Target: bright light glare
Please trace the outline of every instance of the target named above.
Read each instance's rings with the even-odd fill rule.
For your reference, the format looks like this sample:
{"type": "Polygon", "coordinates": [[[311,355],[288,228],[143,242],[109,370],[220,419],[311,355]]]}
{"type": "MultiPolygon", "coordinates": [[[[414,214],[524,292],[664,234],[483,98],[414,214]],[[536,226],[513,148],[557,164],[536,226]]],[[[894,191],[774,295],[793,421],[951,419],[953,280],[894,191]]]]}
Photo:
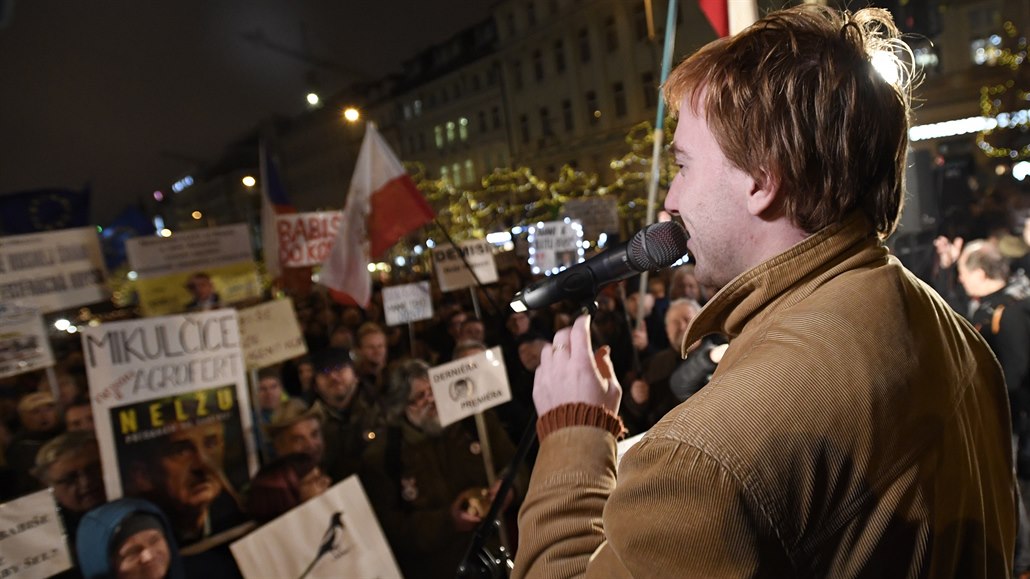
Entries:
{"type": "Polygon", "coordinates": [[[199,220],[201,219],[203,215],[201,211],[197,210],[196,210],[191,213],[192,218],[195,220],[199,220]]]}
{"type": "Polygon", "coordinates": [[[312,92],[306,95],[306,99],[309,105],[315,106],[320,102],[320,98],[317,94],[312,92]]]}
{"type": "Polygon", "coordinates": [[[241,181],[242,181],[243,185],[249,188],[255,186],[257,180],[252,176],[248,175],[243,177],[241,181]]]}
{"type": "Polygon", "coordinates": [[[71,324],[69,320],[62,318],[54,321],[54,327],[59,331],[66,331],[71,324]]]}
{"type": "Polygon", "coordinates": [[[1027,178],[1030,174],[1030,161],[1022,161],[1013,165],[1012,170],[1012,177],[1018,180],[1022,181],[1027,178]]]}
{"type": "Polygon", "coordinates": [[[167,228],[164,228],[159,231],[160,236],[161,236],[166,238],[171,236],[172,235],[172,231],[171,230],[167,228]]]}
{"type": "Polygon", "coordinates": [[[349,107],[344,110],[343,115],[345,120],[352,123],[358,121],[360,118],[360,114],[359,110],[353,107],[349,107]]]}
{"type": "Polygon", "coordinates": [[[376,264],[374,263],[370,263],[367,265],[367,269],[370,273],[374,273],[376,270],[376,264]]]}
{"type": "Polygon", "coordinates": [[[67,333],[72,334],[77,333],[78,330],[76,326],[72,325],[66,329],[67,333]]]}
{"type": "Polygon", "coordinates": [[[874,68],[886,82],[893,85],[898,83],[900,76],[896,59],[891,53],[884,51],[878,51],[871,57],[871,63],[874,68]]]}
{"type": "Polygon", "coordinates": [[[136,280],[138,277],[138,273],[135,271],[129,271],[127,274],[127,278],[130,280],[136,280]]]}

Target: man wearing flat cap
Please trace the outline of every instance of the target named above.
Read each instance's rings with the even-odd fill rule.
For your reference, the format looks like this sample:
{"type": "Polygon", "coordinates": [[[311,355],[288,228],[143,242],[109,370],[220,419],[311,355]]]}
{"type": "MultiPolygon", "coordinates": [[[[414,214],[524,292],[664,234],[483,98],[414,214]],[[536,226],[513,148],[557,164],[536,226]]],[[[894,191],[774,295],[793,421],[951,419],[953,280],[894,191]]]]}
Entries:
{"type": "Polygon", "coordinates": [[[320,406],[307,407],[303,402],[297,399],[288,399],[280,404],[271,416],[268,423],[264,425],[265,432],[271,443],[275,458],[294,453],[306,453],[318,463],[322,463],[325,457],[325,444],[322,431],[323,413],[320,406]]]}

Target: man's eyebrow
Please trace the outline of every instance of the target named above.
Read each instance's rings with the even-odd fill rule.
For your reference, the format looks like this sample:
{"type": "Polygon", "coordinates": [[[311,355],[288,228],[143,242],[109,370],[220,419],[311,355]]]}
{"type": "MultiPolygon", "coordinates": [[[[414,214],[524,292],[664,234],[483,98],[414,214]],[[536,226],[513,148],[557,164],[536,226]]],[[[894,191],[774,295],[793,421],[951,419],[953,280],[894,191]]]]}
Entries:
{"type": "Polygon", "coordinates": [[[673,142],[672,147],[672,152],[675,157],[680,158],[690,158],[690,154],[675,142],[673,142]]]}

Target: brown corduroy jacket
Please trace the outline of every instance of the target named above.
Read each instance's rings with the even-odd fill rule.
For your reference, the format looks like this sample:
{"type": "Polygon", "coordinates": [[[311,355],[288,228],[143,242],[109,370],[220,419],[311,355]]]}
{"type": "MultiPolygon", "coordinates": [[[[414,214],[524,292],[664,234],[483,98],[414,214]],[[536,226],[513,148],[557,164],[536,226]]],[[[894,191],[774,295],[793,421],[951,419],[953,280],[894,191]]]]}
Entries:
{"type": "MultiPolygon", "coordinates": [[[[880,246],[864,216],[854,215],[845,223],[829,227],[732,281],[697,315],[683,343],[690,344],[708,333],[721,332],[731,338],[730,346],[708,386],[669,413],[622,460],[616,485],[614,436],[605,430],[570,419],[544,437],[520,518],[520,542],[515,577],[774,577],[778,578],[917,577],[993,578],[1010,576],[1015,532],[1015,486],[1006,393],[998,363],[975,330],[880,246]]],[[[556,422],[544,415],[540,425],[556,422]]]]}

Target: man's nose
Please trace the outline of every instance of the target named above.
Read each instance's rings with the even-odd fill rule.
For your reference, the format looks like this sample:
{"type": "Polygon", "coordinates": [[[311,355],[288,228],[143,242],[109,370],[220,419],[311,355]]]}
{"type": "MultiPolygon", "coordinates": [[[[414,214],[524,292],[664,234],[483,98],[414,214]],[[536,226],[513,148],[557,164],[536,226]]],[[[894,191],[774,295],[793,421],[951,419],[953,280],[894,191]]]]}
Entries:
{"type": "Polygon", "coordinates": [[[149,561],[153,559],[153,554],[150,547],[145,547],[140,551],[139,559],[141,564],[145,564],[149,562],[149,561]]]}

